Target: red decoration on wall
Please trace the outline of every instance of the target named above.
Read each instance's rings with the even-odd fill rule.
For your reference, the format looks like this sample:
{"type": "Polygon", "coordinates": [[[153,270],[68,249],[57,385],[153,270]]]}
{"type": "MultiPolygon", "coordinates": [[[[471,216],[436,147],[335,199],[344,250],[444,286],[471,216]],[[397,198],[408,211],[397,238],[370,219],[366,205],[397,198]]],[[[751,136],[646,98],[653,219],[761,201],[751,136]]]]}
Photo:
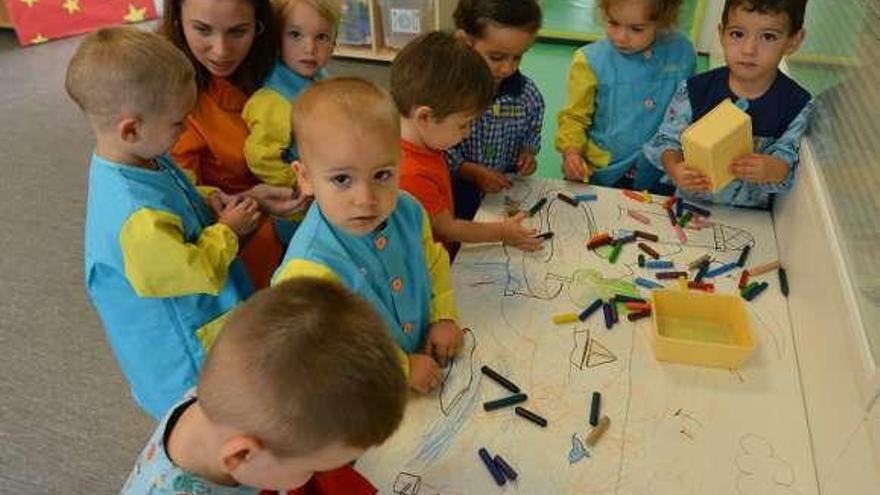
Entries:
{"type": "Polygon", "coordinates": [[[80,34],[105,26],[140,22],[157,18],[157,13],[153,0],[0,0],[4,1],[20,43],[26,45],[42,43],[52,39],[80,34]]]}

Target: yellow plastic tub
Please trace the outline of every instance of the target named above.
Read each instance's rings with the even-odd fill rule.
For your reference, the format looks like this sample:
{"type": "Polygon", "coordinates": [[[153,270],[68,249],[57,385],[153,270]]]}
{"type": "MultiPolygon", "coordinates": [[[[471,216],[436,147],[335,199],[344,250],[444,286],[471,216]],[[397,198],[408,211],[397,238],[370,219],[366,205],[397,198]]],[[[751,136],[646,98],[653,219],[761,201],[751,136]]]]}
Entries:
{"type": "Polygon", "coordinates": [[[749,358],[755,347],[752,324],[743,299],[735,295],[713,294],[700,291],[678,290],[653,290],[651,294],[652,302],[652,337],[655,356],[660,361],[728,368],[738,368],[749,358]]]}

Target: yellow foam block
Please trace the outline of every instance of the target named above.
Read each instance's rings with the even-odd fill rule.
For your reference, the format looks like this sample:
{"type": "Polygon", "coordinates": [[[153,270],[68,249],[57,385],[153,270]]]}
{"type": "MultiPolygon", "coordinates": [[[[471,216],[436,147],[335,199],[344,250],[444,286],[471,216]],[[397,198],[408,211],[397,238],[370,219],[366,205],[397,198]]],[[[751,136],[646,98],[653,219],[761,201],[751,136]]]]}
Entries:
{"type": "Polygon", "coordinates": [[[727,98],[712,110],[690,126],[682,134],[683,151],[686,163],[704,173],[710,178],[714,191],[719,191],[735,178],[730,171],[730,164],[735,160],[753,151],[751,118],[747,113],[741,110],[727,98]]]}

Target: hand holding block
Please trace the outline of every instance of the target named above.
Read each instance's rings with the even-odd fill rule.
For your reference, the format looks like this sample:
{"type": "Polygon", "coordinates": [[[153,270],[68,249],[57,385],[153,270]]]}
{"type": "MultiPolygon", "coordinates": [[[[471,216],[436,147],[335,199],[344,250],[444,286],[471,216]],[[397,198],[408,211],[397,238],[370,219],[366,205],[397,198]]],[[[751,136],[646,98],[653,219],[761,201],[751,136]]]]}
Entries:
{"type": "Polygon", "coordinates": [[[687,164],[707,175],[712,182],[713,192],[719,191],[735,178],[729,168],[733,161],[753,151],[751,118],[747,113],[741,110],[727,98],[712,110],[690,126],[682,134],[683,153],[687,164]]]}

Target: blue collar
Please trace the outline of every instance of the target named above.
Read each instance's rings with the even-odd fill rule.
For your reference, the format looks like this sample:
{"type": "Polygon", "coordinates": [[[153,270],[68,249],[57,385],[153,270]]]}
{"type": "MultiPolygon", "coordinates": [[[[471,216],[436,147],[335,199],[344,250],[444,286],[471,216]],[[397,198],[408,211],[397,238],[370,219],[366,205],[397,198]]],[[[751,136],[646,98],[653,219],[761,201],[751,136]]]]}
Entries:
{"type": "Polygon", "coordinates": [[[291,100],[300,92],[316,81],[325,78],[325,72],[321,68],[316,74],[313,80],[302,76],[289,68],[282,61],[278,60],[269,75],[266,79],[264,86],[273,89],[283,95],[286,99],[291,100]]]}
{"type": "Polygon", "coordinates": [[[500,82],[497,94],[498,97],[508,95],[515,97],[519,96],[523,93],[525,84],[525,79],[519,70],[518,70],[500,82]]]}

